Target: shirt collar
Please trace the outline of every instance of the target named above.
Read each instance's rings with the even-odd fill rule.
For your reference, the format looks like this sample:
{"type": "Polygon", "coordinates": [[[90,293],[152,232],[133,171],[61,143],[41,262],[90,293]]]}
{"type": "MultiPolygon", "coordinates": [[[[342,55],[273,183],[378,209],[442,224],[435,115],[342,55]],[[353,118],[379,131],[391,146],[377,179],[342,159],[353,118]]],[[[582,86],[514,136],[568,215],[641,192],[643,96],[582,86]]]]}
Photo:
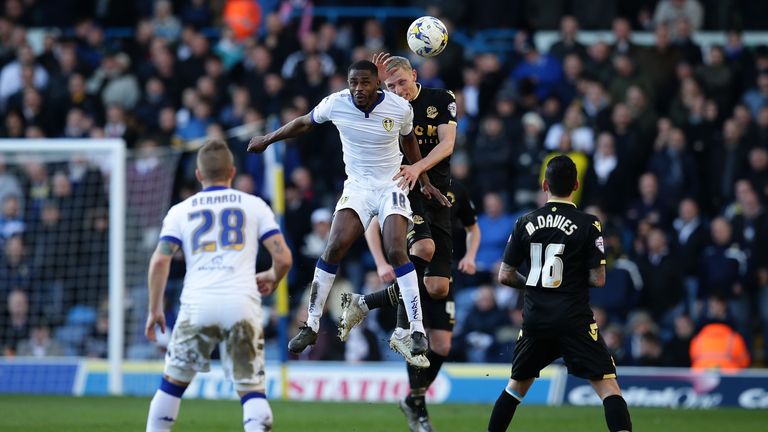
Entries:
{"type": "Polygon", "coordinates": [[[548,205],[550,203],[554,203],[569,204],[575,207],[577,207],[576,204],[570,201],[553,198],[547,201],[548,205]]]}
{"type": "Polygon", "coordinates": [[[201,190],[203,191],[200,192],[207,192],[216,191],[228,189],[230,188],[226,186],[216,185],[212,185],[214,186],[209,186],[201,190]]]}

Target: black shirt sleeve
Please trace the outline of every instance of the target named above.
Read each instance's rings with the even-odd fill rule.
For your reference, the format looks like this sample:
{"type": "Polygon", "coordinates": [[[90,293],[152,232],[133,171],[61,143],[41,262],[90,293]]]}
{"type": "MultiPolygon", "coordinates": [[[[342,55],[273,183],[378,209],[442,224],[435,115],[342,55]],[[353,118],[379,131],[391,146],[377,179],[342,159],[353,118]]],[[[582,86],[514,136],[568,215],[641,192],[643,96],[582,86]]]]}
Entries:
{"type": "Polygon", "coordinates": [[[601,225],[597,218],[592,217],[590,221],[591,223],[589,228],[586,248],[587,252],[587,256],[586,261],[590,269],[597,268],[602,265],[606,264],[604,249],[604,244],[601,229],[601,225]]]}
{"type": "Polygon", "coordinates": [[[524,248],[523,232],[522,217],[516,222],[514,231],[510,237],[506,246],[503,259],[504,263],[512,267],[519,268],[526,257],[526,252],[524,248]]]}
{"type": "Polygon", "coordinates": [[[457,123],[456,111],[457,109],[455,96],[450,90],[445,90],[444,93],[440,99],[440,106],[437,107],[438,111],[437,120],[438,124],[457,123]]]}

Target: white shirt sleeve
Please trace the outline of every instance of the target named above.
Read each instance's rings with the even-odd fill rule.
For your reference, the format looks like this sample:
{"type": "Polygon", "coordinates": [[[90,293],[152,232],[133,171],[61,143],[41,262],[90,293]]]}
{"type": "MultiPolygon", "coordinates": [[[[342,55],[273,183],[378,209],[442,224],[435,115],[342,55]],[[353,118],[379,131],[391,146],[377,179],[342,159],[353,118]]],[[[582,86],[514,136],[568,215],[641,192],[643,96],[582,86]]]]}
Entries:
{"type": "Polygon", "coordinates": [[[174,206],[169,211],[163,221],[160,236],[160,240],[169,241],[181,247],[183,235],[178,215],[178,208],[174,206]]]}
{"type": "Polygon", "coordinates": [[[413,129],[413,120],[414,116],[412,107],[409,102],[408,108],[405,114],[402,125],[400,129],[400,135],[404,136],[410,134],[413,129]]]}
{"type": "Polygon", "coordinates": [[[333,101],[333,95],[329,95],[322,100],[310,113],[310,118],[313,124],[318,124],[323,123],[331,120],[331,116],[333,101]]]}
{"type": "Polygon", "coordinates": [[[257,213],[259,242],[263,242],[273,235],[281,233],[280,228],[271,209],[262,200],[259,204],[257,213]]]}

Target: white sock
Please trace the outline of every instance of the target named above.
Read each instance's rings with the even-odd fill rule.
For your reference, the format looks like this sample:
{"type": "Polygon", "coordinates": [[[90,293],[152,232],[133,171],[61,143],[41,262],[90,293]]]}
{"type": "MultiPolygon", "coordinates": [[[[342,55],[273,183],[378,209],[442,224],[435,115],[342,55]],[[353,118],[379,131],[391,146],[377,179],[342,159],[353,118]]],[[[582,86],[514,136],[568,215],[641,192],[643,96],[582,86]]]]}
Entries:
{"type": "Polygon", "coordinates": [[[150,404],[147,422],[146,432],[170,432],[178,416],[181,400],[180,398],[169,394],[162,390],[158,389],[155,394],[150,404]]]}
{"type": "Polygon", "coordinates": [[[272,431],[273,417],[271,407],[265,398],[261,397],[248,398],[243,405],[243,424],[245,432],[268,432],[272,431]]]}
{"type": "Polygon", "coordinates": [[[324,261],[320,258],[317,263],[312,284],[310,288],[310,296],[308,308],[308,316],[307,325],[311,327],[314,332],[319,332],[320,318],[323,312],[325,303],[333,284],[338,266],[329,264],[324,261]]]}
{"type": "Polygon", "coordinates": [[[410,325],[410,332],[420,332],[426,334],[422,322],[422,310],[421,308],[417,274],[412,263],[409,262],[394,269],[397,276],[397,281],[405,305],[406,311],[410,325]]]}

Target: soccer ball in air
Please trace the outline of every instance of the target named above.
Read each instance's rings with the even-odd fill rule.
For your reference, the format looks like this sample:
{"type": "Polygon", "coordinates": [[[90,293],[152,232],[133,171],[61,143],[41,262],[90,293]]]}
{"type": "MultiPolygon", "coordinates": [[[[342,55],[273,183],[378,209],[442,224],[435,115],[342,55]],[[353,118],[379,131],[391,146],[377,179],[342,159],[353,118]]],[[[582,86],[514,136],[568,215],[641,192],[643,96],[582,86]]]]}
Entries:
{"type": "Polygon", "coordinates": [[[415,20],[409,27],[407,33],[407,42],[411,50],[418,55],[424,57],[432,57],[441,53],[446,47],[448,40],[448,33],[446,27],[439,19],[429,16],[424,16],[415,20]]]}

